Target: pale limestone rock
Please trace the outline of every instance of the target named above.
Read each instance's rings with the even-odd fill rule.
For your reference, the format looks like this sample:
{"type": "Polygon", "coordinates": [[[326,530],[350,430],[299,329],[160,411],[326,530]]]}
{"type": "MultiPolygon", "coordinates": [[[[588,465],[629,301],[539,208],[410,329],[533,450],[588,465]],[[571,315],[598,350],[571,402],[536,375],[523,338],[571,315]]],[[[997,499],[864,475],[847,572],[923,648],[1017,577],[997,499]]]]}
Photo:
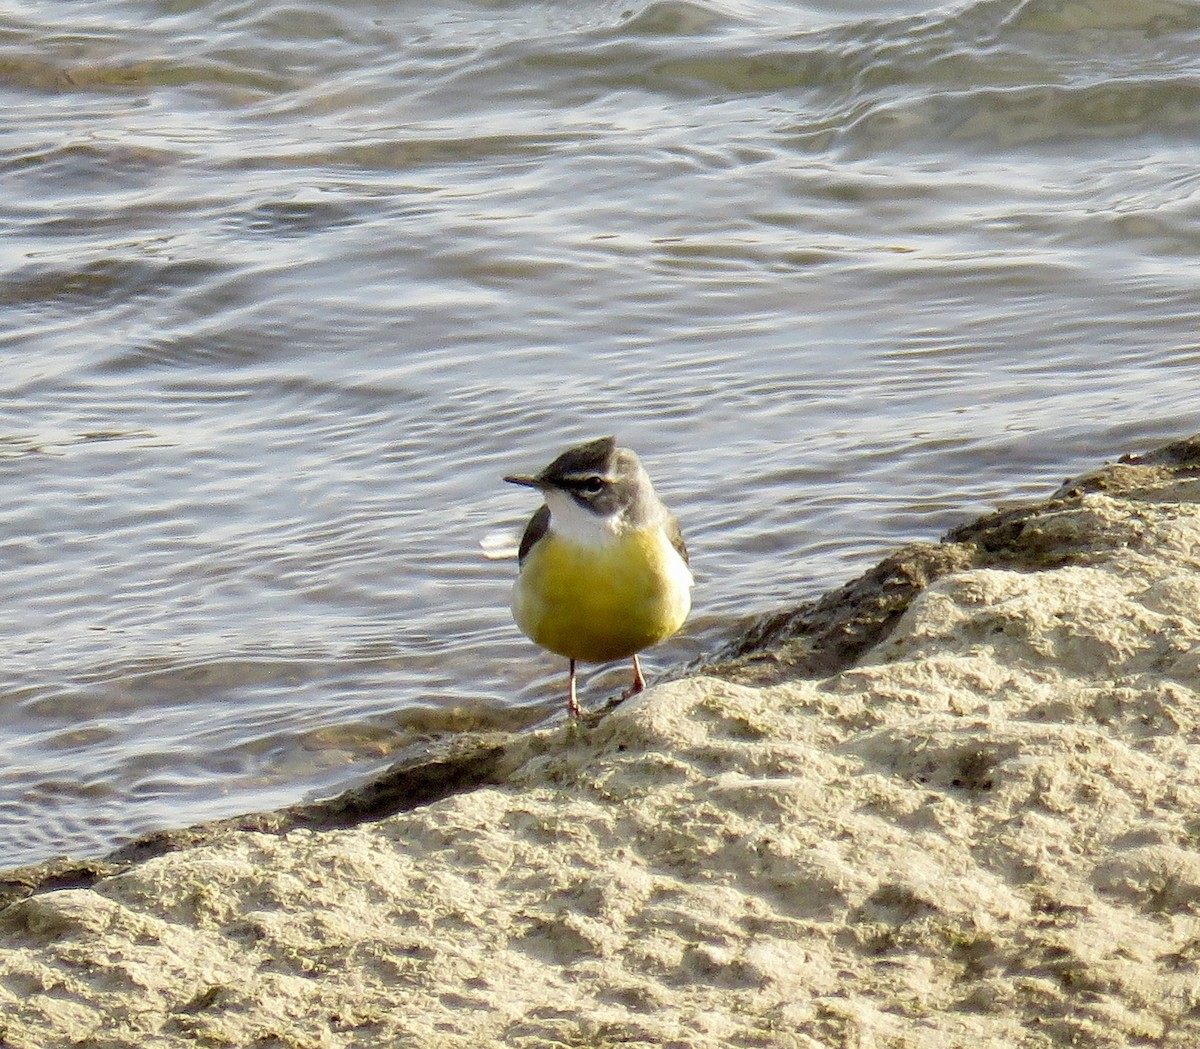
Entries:
{"type": "Polygon", "coordinates": [[[590,725],[558,728],[510,742],[488,774],[494,782],[349,829],[256,833],[227,830],[81,887],[38,892],[0,911],[0,1044],[18,1049],[64,1046],[544,1047],[575,1046],[978,1049],[1200,1045],[1200,483],[1162,469],[1136,492],[1125,482],[1145,476],[1124,465],[1029,516],[982,530],[992,554],[956,554],[872,650],[838,673],[761,685],[701,676],[660,685],[590,725]],[[1004,542],[1024,532],[1038,563],[1016,564],[1004,542]]]}

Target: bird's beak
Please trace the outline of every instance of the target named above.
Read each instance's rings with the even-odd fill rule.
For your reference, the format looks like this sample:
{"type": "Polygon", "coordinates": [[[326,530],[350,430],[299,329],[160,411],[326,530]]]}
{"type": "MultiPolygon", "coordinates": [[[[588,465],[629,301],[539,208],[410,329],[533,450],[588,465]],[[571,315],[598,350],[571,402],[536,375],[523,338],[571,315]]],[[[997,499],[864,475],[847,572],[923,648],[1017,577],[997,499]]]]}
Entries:
{"type": "Polygon", "coordinates": [[[525,475],[510,475],[503,478],[504,481],[515,484],[540,490],[545,490],[549,485],[544,481],[538,477],[525,475]]]}

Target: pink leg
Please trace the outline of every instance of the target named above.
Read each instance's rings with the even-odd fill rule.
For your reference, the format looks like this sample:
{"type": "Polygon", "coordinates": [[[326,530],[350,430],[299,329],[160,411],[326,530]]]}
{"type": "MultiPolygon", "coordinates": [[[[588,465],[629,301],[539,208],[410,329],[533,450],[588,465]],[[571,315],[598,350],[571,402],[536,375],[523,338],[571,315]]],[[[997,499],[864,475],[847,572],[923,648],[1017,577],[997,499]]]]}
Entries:
{"type": "Polygon", "coordinates": [[[576,661],[572,658],[569,662],[569,674],[568,707],[569,714],[572,718],[581,716],[581,709],[577,699],[576,680],[576,661]]]}
{"type": "Polygon", "coordinates": [[[634,673],[634,678],[631,687],[622,694],[622,700],[627,699],[643,691],[645,687],[645,681],[637,654],[632,657],[634,673]]]}

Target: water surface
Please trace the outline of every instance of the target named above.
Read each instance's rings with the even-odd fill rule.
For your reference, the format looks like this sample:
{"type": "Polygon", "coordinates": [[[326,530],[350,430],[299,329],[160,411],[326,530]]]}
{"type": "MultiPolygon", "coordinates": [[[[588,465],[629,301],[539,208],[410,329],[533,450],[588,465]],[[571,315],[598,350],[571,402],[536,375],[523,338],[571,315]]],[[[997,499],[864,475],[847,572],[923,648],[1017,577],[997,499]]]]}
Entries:
{"type": "MultiPolygon", "coordinates": [[[[467,728],[532,723],[562,710],[563,667],[520,637],[506,611],[513,564],[484,559],[479,543],[495,530],[518,529],[535,506],[499,476],[538,468],[569,443],[611,432],[640,452],[687,532],[698,581],[690,627],[647,660],[658,671],[708,651],[750,617],[837,586],[899,543],[930,538],[998,503],[1046,493],[1067,475],[1199,427],[1200,5],[1168,2],[787,3],[770,0],[622,3],[113,0],[0,3],[0,290],[3,670],[0,679],[0,863],[103,851],[136,833],[335,792],[417,739],[467,728]]],[[[585,702],[622,687],[623,668],[593,674],[585,702]]]]}

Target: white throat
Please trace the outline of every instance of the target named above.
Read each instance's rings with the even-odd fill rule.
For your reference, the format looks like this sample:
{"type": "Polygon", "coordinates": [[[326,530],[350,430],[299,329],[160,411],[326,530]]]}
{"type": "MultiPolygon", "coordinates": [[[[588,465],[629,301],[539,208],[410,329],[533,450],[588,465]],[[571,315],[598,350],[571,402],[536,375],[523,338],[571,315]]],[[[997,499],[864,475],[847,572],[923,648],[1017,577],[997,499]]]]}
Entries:
{"type": "Polygon", "coordinates": [[[575,544],[592,547],[609,546],[615,542],[620,531],[620,519],[618,515],[602,517],[580,506],[565,492],[551,489],[544,492],[545,501],[551,515],[550,528],[555,534],[575,544]]]}

